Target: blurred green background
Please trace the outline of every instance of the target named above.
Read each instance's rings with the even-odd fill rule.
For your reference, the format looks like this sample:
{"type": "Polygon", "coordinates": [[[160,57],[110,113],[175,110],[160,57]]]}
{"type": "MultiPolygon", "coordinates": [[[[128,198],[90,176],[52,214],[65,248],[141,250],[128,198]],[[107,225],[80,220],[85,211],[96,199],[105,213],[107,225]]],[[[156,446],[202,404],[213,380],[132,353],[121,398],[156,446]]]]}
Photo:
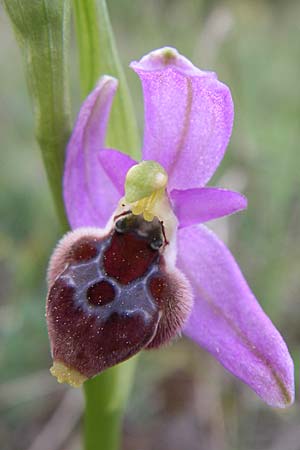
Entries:
{"type": "MultiPolygon", "coordinates": [[[[300,119],[300,2],[296,0],[269,1],[167,0],[153,1],[109,0],[108,5],[124,67],[152,49],[166,45],[173,45],[201,68],[213,70],[231,87],[235,104],[235,126],[227,154],[212,183],[241,191],[249,198],[248,211],[212,224],[217,233],[228,243],[261,304],[285,337],[295,360],[297,380],[298,376],[300,329],[300,119]]],[[[50,359],[44,315],[46,289],[45,274],[49,255],[60,234],[39,151],[33,135],[33,118],[25,81],[21,58],[6,16],[0,6],[0,136],[1,140],[0,195],[0,450],[79,450],[82,404],[80,392],[58,385],[49,374],[50,359]]],[[[300,409],[298,403],[286,411],[271,410],[245,386],[229,374],[205,352],[183,338],[172,346],[157,352],[144,353],[140,359],[135,385],[125,421],[123,450],[300,450],[300,409]]],[[[127,73],[142,131],[142,95],[137,77],[128,68],[127,73]]],[[[76,47],[72,43],[73,115],[78,111],[80,98],[78,84],[76,47]]]]}

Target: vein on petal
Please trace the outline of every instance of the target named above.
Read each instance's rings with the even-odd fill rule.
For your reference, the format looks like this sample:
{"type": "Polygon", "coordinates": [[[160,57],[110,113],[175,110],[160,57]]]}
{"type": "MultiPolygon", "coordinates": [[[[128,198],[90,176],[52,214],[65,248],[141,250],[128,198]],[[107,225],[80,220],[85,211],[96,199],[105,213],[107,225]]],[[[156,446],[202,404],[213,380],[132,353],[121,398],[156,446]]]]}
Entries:
{"type": "Polygon", "coordinates": [[[171,177],[174,169],[178,161],[181,152],[184,146],[189,130],[191,121],[191,117],[193,98],[193,94],[192,83],[191,79],[187,78],[187,98],[185,112],[181,134],[174,154],[174,157],[168,169],[169,176],[171,177]]]}

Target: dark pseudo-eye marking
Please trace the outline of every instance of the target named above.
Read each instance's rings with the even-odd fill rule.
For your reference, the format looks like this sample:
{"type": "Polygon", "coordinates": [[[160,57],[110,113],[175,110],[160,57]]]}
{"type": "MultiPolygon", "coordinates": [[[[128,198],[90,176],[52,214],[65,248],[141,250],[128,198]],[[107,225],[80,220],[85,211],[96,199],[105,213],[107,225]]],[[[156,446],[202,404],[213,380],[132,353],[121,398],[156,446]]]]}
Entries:
{"type": "Polygon", "coordinates": [[[47,303],[47,319],[53,359],[89,378],[109,367],[130,357],[143,348],[155,348],[167,342],[179,332],[189,312],[191,298],[186,280],[176,268],[168,272],[162,251],[164,240],[162,226],[158,219],[148,223],[140,216],[134,216],[130,212],[117,220],[114,229],[107,235],[101,237],[97,229],[83,229],[67,234],[54,253],[50,262],[49,275],[50,286],[47,303]]]}
{"type": "Polygon", "coordinates": [[[155,217],[152,222],[148,222],[143,219],[142,216],[137,216],[132,214],[131,211],[126,211],[116,216],[115,228],[117,232],[122,233],[133,231],[135,231],[138,235],[149,238],[149,243],[152,249],[157,250],[163,245],[168,245],[168,242],[166,238],[164,226],[162,221],[160,221],[155,217]]]}
{"type": "Polygon", "coordinates": [[[154,250],[159,250],[160,246],[161,248],[163,244],[163,240],[160,238],[154,237],[150,244],[151,248],[154,250]]]}
{"type": "Polygon", "coordinates": [[[116,294],[114,286],[110,282],[103,279],[104,280],[98,281],[90,285],[86,292],[88,304],[96,306],[103,306],[107,304],[112,302],[115,298],[116,294]]]}

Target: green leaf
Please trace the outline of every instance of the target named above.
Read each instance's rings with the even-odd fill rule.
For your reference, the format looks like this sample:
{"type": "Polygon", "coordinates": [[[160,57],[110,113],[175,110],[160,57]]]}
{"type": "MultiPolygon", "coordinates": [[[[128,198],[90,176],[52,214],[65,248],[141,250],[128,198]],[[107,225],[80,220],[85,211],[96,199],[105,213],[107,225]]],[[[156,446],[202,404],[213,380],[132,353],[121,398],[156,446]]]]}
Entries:
{"type": "Polygon", "coordinates": [[[96,82],[101,76],[105,74],[113,76],[118,79],[119,85],[113,105],[109,122],[107,138],[107,146],[120,150],[136,159],[140,159],[140,145],[137,126],[133,110],[132,102],[123,70],[119,58],[110,22],[105,0],[73,0],[74,6],[80,64],[80,74],[82,90],[84,98],[94,87],[96,82]]]}
{"type": "Polygon", "coordinates": [[[62,196],[62,181],[65,148],[70,132],[69,95],[67,75],[70,7],[69,0],[39,0],[23,2],[19,0],[2,0],[12,23],[19,43],[23,53],[28,85],[31,93],[34,111],[36,136],[40,146],[50,186],[59,217],[64,228],[67,229],[67,223],[62,196]]]}

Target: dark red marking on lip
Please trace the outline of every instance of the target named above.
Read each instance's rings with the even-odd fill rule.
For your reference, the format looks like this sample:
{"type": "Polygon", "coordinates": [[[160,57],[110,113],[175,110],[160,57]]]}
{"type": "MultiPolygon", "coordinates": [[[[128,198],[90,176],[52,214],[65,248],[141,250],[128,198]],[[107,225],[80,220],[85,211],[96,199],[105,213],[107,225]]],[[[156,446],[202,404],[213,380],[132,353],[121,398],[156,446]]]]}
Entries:
{"type": "Polygon", "coordinates": [[[160,309],[164,308],[164,301],[170,290],[169,285],[165,277],[159,276],[155,276],[150,279],[149,286],[151,293],[160,309]]]}
{"type": "Polygon", "coordinates": [[[48,327],[54,361],[55,359],[78,371],[89,378],[97,374],[107,368],[127,359],[146,346],[155,333],[159,316],[158,309],[153,306],[149,299],[139,298],[137,304],[133,305],[133,299],[123,298],[123,302],[114,303],[114,301],[108,305],[97,309],[97,314],[88,313],[77,306],[75,301],[76,289],[68,284],[67,280],[59,278],[49,292],[47,308],[47,315],[48,327]],[[100,310],[112,305],[112,311],[106,312],[100,310]]]}
{"type": "Polygon", "coordinates": [[[157,348],[166,343],[179,334],[190,313],[192,304],[192,296],[189,283],[179,270],[174,268],[171,272],[166,272],[162,266],[160,273],[154,275],[150,280],[149,285],[149,289],[157,306],[158,306],[161,312],[161,316],[155,336],[147,346],[147,349],[157,348]]]}
{"type": "Polygon", "coordinates": [[[77,243],[73,245],[71,249],[70,260],[74,261],[83,262],[90,260],[96,257],[96,256],[98,252],[97,246],[96,244],[97,242],[95,238],[94,238],[85,237],[80,239],[77,243]]]}
{"type": "Polygon", "coordinates": [[[114,233],[110,245],[104,254],[103,260],[103,264],[106,274],[110,277],[115,278],[120,284],[127,284],[143,276],[158,256],[158,251],[151,248],[147,239],[141,237],[133,232],[124,234],[114,233]]]}
{"type": "Polygon", "coordinates": [[[163,255],[156,244],[162,239],[162,225],[158,221],[151,223],[145,221],[141,218],[126,217],[123,224],[103,237],[94,230],[83,235],[77,230],[73,233],[68,233],[59,247],[55,250],[51,262],[54,276],[50,277],[50,285],[47,303],[47,322],[53,358],[78,371],[89,378],[135,354],[143,348],[155,348],[170,340],[178,331],[186,314],[183,307],[177,304],[182,301],[183,283],[173,270],[171,275],[167,273],[163,255]],[[80,235],[76,241],[76,233],[80,235]]]}
{"type": "Polygon", "coordinates": [[[96,306],[102,306],[107,304],[113,301],[115,297],[115,290],[111,283],[107,281],[103,280],[100,281],[95,283],[88,288],[87,293],[87,299],[89,303],[90,304],[96,306]]]}

